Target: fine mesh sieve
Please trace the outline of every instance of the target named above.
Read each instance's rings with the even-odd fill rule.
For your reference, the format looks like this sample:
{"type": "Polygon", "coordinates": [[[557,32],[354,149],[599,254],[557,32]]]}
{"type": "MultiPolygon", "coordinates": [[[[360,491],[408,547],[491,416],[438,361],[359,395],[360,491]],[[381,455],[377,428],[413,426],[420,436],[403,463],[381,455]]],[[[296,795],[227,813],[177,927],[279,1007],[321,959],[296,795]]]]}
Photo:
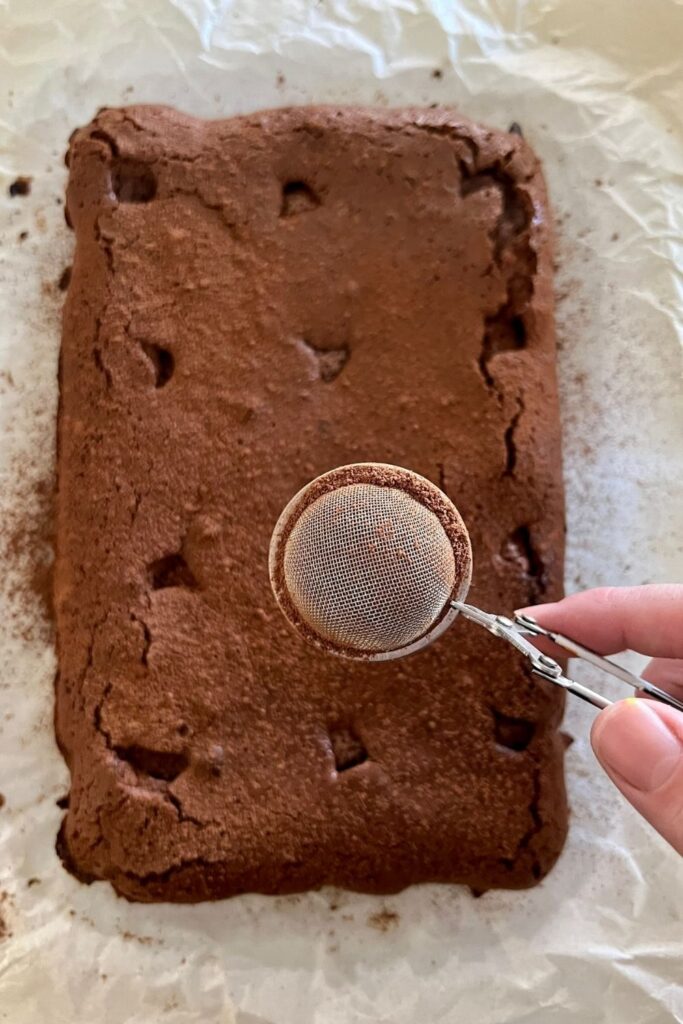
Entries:
{"type": "Polygon", "coordinates": [[[272,537],[269,562],[271,581],[277,600],[292,625],[309,641],[331,652],[348,657],[380,660],[401,656],[423,647],[443,631],[457,613],[450,603],[467,595],[471,573],[471,550],[465,525],[449,498],[428,480],[407,470],[374,462],[342,467],[314,480],[296,495],[281,514],[272,537]]]}

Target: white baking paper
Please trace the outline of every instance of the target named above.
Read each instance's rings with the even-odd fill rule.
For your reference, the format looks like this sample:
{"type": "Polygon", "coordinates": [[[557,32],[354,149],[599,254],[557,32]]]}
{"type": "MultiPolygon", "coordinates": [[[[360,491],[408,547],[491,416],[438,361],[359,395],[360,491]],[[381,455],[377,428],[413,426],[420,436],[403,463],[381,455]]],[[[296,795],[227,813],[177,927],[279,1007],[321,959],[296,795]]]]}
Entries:
{"type": "Polygon", "coordinates": [[[398,104],[446,103],[501,128],[516,120],[544,160],[559,224],[558,276],[560,363],[569,525],[567,587],[683,579],[683,407],[681,386],[683,171],[683,7],[679,0],[289,0],[5,0],[0,5],[0,170],[2,184],[0,270],[0,508],[3,553],[0,660],[0,873],[0,1020],[18,1024],[448,1024],[665,1024],[683,1019],[683,871],[681,860],[627,807],[596,766],[586,739],[593,710],[570,700],[566,726],[576,739],[566,758],[572,817],[570,840],[555,870],[532,892],[489,893],[476,901],[464,888],[422,886],[386,900],[328,891],[292,898],[247,897],[195,907],[129,905],[101,883],[86,888],[63,871],[53,849],[68,775],[54,742],[52,726],[54,655],[36,604],[20,588],[32,552],[36,487],[52,473],[61,293],[56,285],[74,245],[63,219],[64,154],[69,134],[104,105],[160,101],[209,118],[275,105],[328,101],[398,104]],[[18,174],[33,177],[30,196],[9,198],[7,189],[18,174]]]}

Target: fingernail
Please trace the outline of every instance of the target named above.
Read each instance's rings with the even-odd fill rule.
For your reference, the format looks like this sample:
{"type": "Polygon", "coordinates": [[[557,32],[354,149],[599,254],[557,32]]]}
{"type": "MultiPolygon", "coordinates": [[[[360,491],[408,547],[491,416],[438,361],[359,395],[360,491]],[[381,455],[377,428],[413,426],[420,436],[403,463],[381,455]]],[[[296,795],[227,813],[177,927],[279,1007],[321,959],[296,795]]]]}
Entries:
{"type": "Polygon", "coordinates": [[[655,712],[650,708],[648,700],[631,697],[616,703],[600,714],[593,729],[592,742],[597,755],[602,762],[633,787],[643,792],[650,792],[659,788],[670,778],[683,755],[683,746],[655,712]]]}

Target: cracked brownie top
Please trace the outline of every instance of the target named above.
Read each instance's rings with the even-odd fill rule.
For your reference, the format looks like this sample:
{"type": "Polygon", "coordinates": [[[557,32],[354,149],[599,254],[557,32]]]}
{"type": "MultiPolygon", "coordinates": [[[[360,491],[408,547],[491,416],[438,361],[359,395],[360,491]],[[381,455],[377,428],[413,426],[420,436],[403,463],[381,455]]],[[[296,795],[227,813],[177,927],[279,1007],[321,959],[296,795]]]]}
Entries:
{"type": "Polygon", "coordinates": [[[71,139],[67,213],[78,243],[65,309],[60,374],[56,604],[58,634],[57,733],[72,776],[70,802],[60,837],[61,856],[82,879],[107,878],[130,899],[199,900],[247,891],[288,892],[330,883],[380,893],[425,880],[465,882],[475,890],[532,885],[551,868],[567,827],[559,723],[563,695],[531,678],[513,653],[462,622],[426,651],[402,661],[376,664],[337,661],[308,647],[287,627],[270,592],[266,559],[270,534],[283,505],[307,480],[340,464],[371,460],[407,466],[443,487],[463,514],[474,550],[473,601],[502,612],[561,593],[563,513],[551,289],[551,228],[539,162],[519,135],[485,130],[446,110],[289,109],[206,123],[162,107],[105,110],[71,139]]]}

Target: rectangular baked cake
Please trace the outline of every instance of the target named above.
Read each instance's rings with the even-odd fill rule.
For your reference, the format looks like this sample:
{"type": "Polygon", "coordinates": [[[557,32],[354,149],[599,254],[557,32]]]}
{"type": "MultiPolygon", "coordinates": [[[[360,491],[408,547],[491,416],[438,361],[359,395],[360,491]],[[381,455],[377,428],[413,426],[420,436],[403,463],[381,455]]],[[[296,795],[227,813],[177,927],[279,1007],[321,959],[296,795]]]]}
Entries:
{"type": "Polygon", "coordinates": [[[209,122],[157,106],[102,111],[70,140],[67,215],[76,235],[75,262],[64,313],[58,434],[58,517],[55,598],[58,634],[57,735],[71,772],[70,798],[58,845],[65,863],[83,880],[106,879],[131,900],[198,901],[245,892],[286,893],[328,884],[383,894],[421,881],[462,882],[476,890],[533,886],[559,855],[567,829],[560,692],[534,678],[509,646],[461,619],[429,649],[401,661],[373,663],[337,660],[308,646],[288,627],[270,591],[267,563],[270,534],[284,504],[312,477],[348,462],[375,461],[406,466],[440,485],[458,507],[470,531],[475,558],[471,601],[499,613],[562,594],[563,504],[551,284],[552,231],[540,163],[520,135],[484,129],[445,109],[298,108],[209,122]]]}

